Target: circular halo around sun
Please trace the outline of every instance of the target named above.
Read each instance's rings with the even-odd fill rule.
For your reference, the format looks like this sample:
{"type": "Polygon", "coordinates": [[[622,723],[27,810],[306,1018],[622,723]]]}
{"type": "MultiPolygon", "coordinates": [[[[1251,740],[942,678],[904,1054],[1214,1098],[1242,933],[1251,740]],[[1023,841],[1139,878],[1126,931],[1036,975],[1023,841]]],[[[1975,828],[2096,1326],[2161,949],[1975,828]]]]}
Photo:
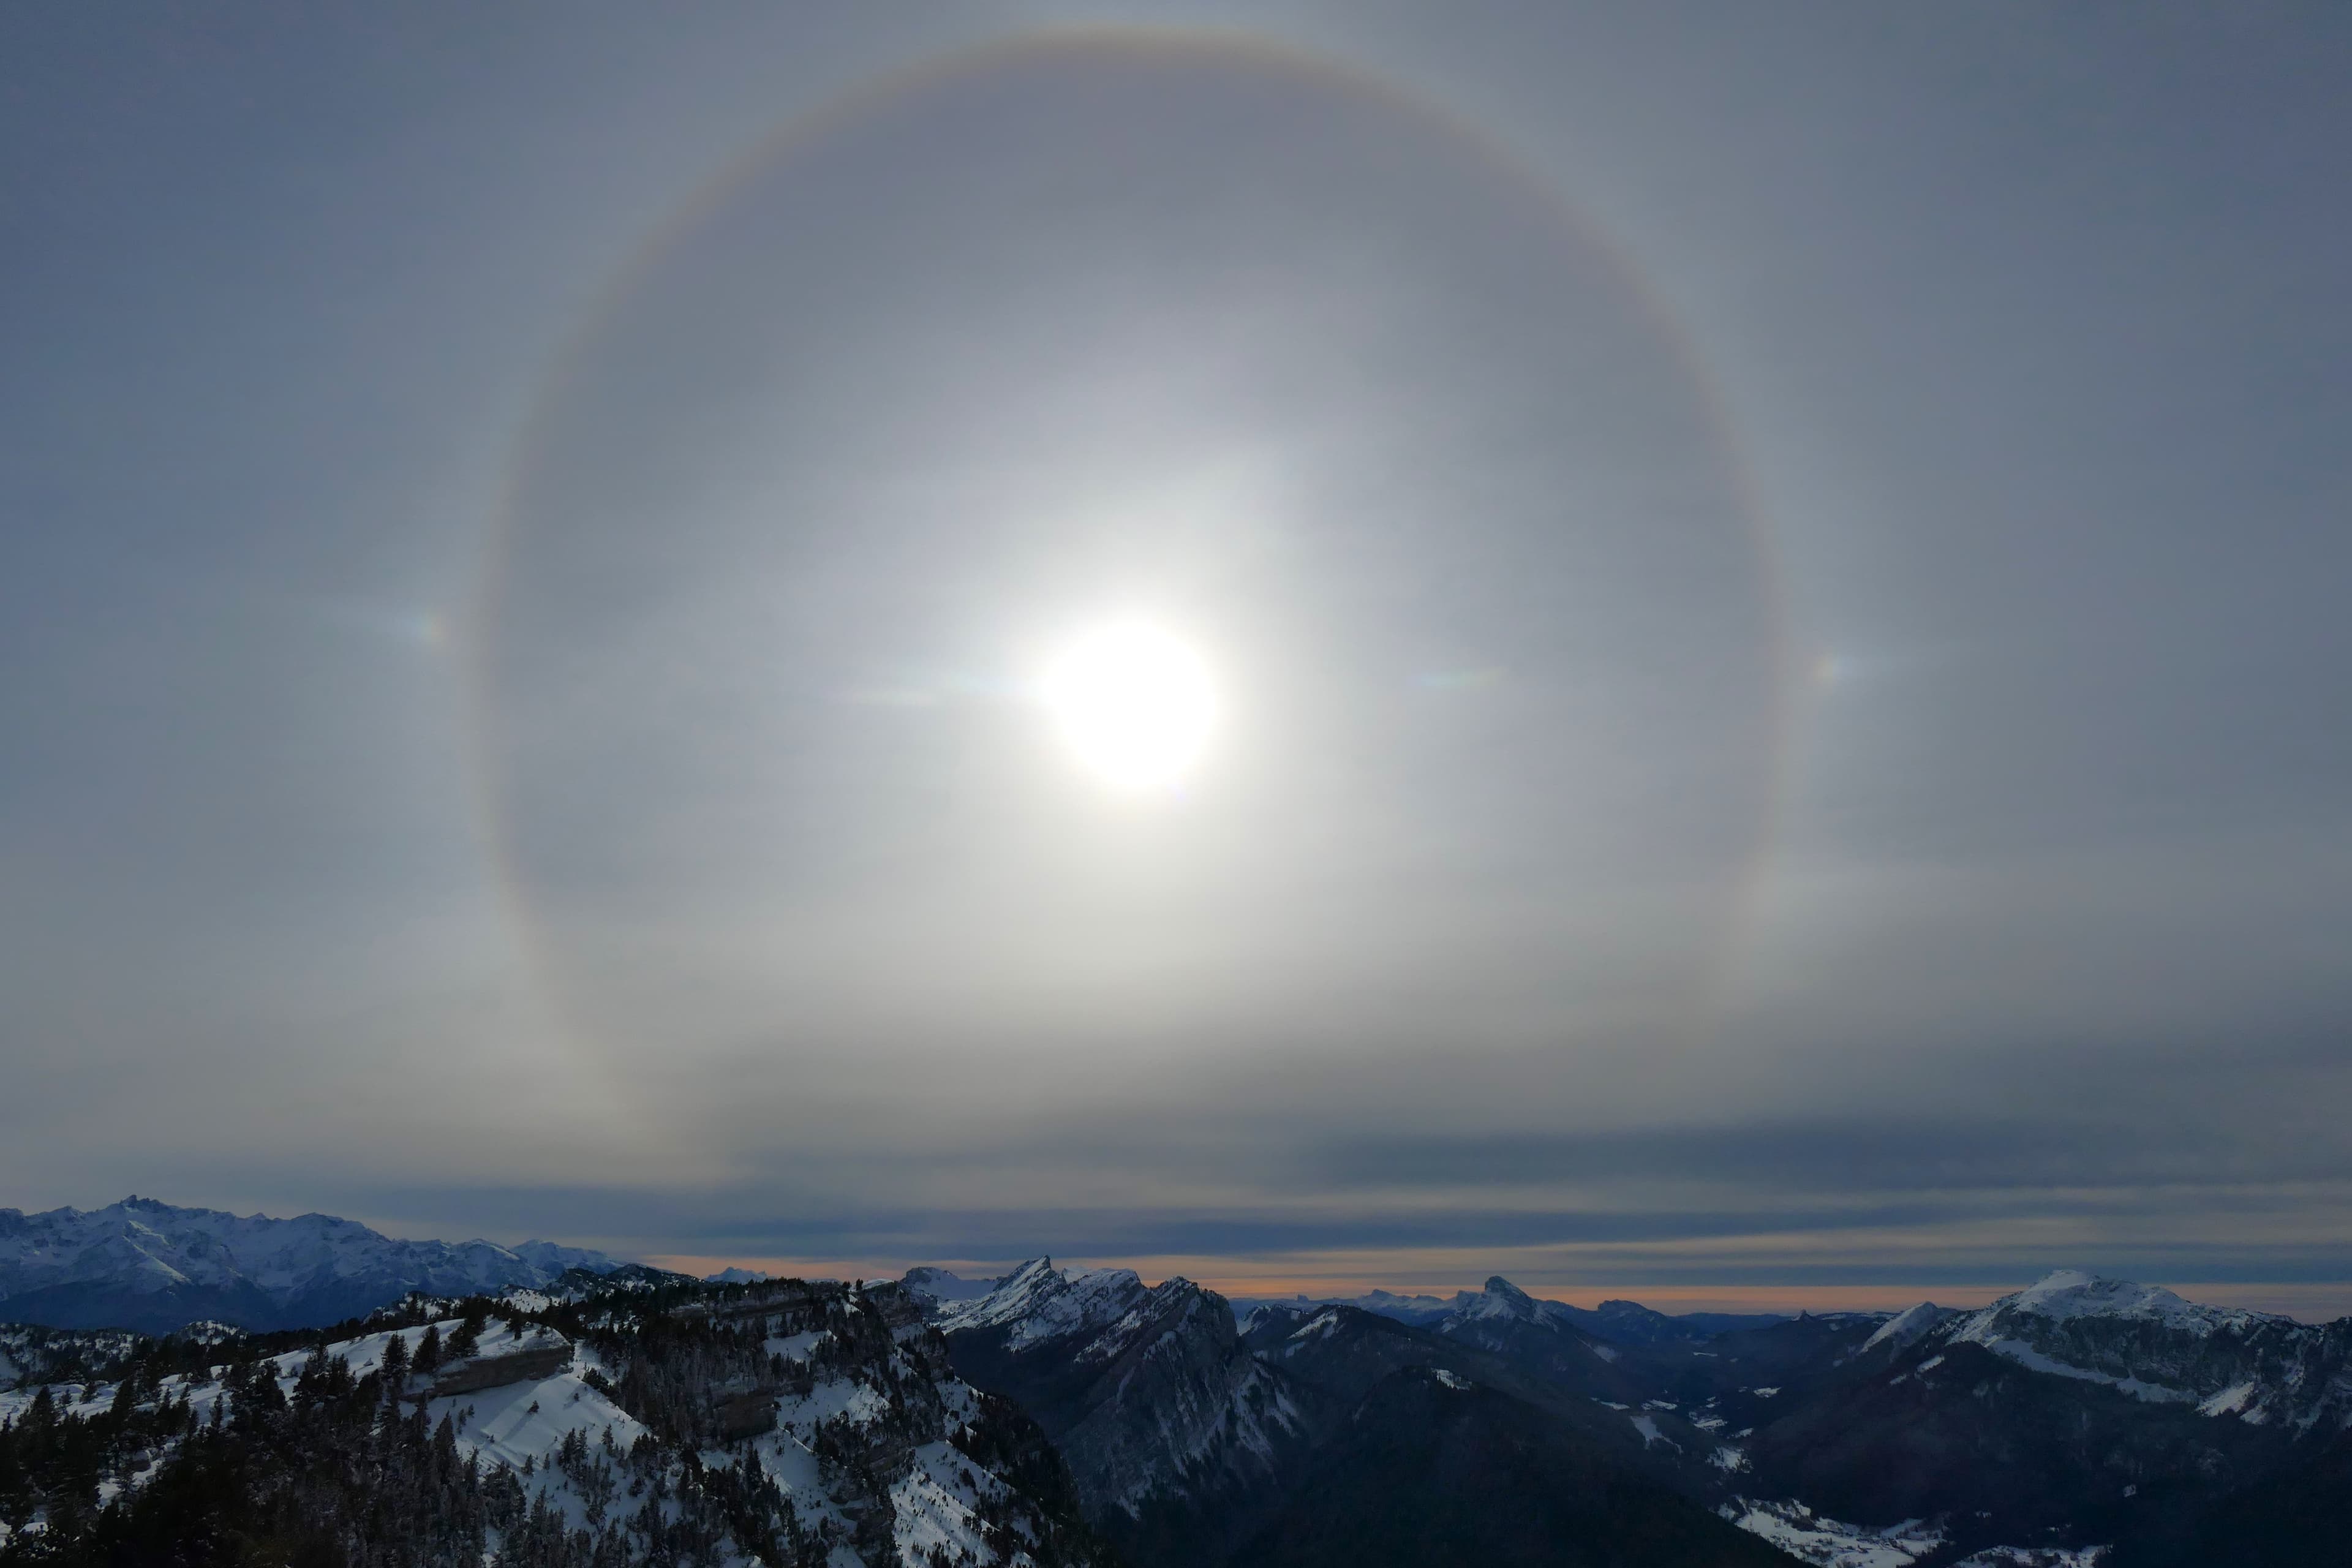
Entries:
{"type": "Polygon", "coordinates": [[[1052,660],[1040,684],[1040,696],[1070,754],[1097,781],[1121,792],[1139,795],[1172,793],[1189,780],[1205,752],[1217,716],[1216,695],[1207,665],[1192,647],[1165,630],[1147,624],[1129,623],[1097,628],[1075,639],[1052,660]]]}
{"type": "Polygon", "coordinates": [[[1337,74],[1195,47],[1086,47],[1024,49],[868,100],[754,161],[635,263],[533,405],[466,642],[495,868],[559,1012],[620,1081],[743,1099],[735,1064],[839,1050],[877,1063],[874,1092],[900,1103],[907,1063],[1093,1060],[1112,1039],[1181,1055],[1325,1041],[1410,1054],[1435,1038],[1593,1043],[1678,1026],[1727,954],[1769,829],[1780,758],[1780,600],[1741,469],[1690,347],[1604,242],[1479,139],[1337,74]],[[1186,724],[1118,720],[1121,701],[1048,701],[1044,676],[1093,629],[1156,626],[1205,665],[1186,724]]]}

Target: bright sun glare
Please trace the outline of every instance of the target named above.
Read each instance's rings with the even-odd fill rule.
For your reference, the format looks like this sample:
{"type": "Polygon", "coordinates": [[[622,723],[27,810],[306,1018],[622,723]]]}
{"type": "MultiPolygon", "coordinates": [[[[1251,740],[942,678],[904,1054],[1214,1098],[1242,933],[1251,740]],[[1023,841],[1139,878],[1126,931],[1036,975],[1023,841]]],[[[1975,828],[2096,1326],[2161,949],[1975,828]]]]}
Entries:
{"type": "Polygon", "coordinates": [[[1215,695],[1206,665],[1190,646],[1157,627],[1129,624],[1099,629],[1070,644],[1049,667],[1041,688],[1044,700],[1072,753],[1099,780],[1131,793],[1166,793],[1181,785],[1202,758],[1216,717],[1215,695]]]}

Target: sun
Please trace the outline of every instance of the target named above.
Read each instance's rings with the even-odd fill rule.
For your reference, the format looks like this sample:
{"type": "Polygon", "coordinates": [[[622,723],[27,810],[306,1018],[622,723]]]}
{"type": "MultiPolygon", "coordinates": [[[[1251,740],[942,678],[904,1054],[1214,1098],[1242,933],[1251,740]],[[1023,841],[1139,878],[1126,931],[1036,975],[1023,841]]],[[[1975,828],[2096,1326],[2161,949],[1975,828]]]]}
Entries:
{"type": "Polygon", "coordinates": [[[1040,685],[1044,702],[1070,752],[1097,781],[1128,794],[1168,794],[1181,788],[1203,757],[1217,718],[1216,694],[1207,664],[1189,644],[1148,623],[1126,623],[1101,627],[1072,641],[1050,664],[1040,685]]]}

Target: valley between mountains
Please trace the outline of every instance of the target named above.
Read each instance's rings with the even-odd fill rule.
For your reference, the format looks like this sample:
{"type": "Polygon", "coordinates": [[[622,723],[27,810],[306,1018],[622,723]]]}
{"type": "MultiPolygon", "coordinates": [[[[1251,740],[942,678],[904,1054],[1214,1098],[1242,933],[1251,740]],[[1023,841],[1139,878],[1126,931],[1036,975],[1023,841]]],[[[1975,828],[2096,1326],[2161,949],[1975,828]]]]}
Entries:
{"type": "Polygon", "coordinates": [[[1589,1310],[1531,1297],[1500,1278],[1456,1297],[1234,1303],[1189,1281],[1032,1261],[992,1281],[919,1269],[892,1281],[698,1280],[572,1249],[397,1242],[345,1220],[245,1218],[136,1199],[104,1210],[0,1217],[0,1563],[646,1564],[1325,1568],[1445,1563],[1633,1568],[1809,1563],[1823,1568],[2256,1568],[2352,1562],[2352,1318],[2325,1325],[2195,1304],[2166,1290],[2065,1270],[1980,1310],[1765,1318],[1672,1317],[1624,1301],[1589,1310]]]}

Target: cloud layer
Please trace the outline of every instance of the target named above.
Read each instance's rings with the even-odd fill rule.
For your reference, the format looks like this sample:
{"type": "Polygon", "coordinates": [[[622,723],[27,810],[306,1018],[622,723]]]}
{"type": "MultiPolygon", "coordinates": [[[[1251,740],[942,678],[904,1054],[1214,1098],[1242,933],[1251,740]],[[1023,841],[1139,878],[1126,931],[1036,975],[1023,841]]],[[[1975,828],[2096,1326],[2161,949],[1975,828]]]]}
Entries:
{"type": "Polygon", "coordinates": [[[1843,7],[1587,19],[1508,9],[1433,24],[1317,7],[1045,30],[1013,9],[687,20],[424,10],[238,31],[124,14],[15,18],[1,43],[30,85],[0,108],[0,192],[23,239],[0,260],[0,1203],[97,1205],[132,1190],[230,1206],[336,1210],[414,1234],[552,1235],[653,1255],[989,1264],[1044,1251],[1263,1279],[1749,1289],[1994,1283],[2067,1262],[2189,1283],[2352,1279],[2345,1040],[2352,1003],[2352,774],[2342,416],[2352,412],[2352,227],[2318,149],[2344,144],[2352,26],[2244,28],[1993,9],[1853,24],[1843,7]],[[1181,799],[1107,800],[1057,751],[1034,681],[1061,638],[1134,613],[1181,629],[1211,665],[1229,723],[1181,799]]]}

